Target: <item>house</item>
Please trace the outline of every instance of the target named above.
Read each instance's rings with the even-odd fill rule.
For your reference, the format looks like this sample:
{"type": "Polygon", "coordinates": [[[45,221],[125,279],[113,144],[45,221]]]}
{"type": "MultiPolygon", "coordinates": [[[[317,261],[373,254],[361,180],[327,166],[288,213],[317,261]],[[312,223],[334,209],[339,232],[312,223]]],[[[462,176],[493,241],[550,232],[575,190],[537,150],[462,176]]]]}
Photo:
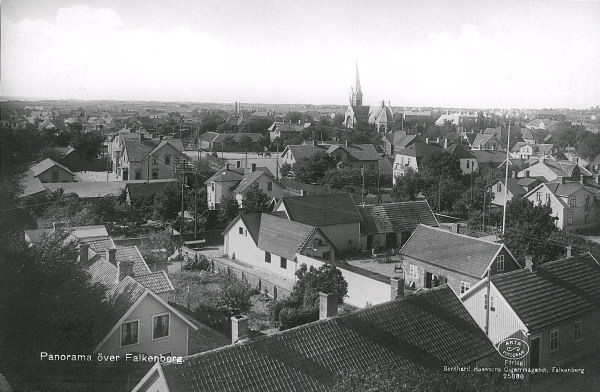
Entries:
{"type": "Polygon", "coordinates": [[[513,177],[509,178],[507,183],[504,179],[495,180],[490,187],[493,194],[492,204],[500,206],[504,206],[504,194],[506,190],[507,201],[513,200],[515,198],[522,197],[542,182],[536,178],[529,177],[529,172],[525,171],[525,177],[519,178],[515,172],[512,173],[513,177]],[[504,188],[506,184],[507,189],[504,188]]]}
{"type": "Polygon", "coordinates": [[[591,172],[592,170],[595,174],[596,173],[600,172],[600,154],[591,162],[590,166],[591,172]]]}
{"type": "MultiPolygon", "coordinates": [[[[114,247],[114,243],[109,236],[105,226],[103,225],[79,226],[67,228],[64,223],[54,222],[52,228],[43,229],[25,230],[24,235],[25,240],[30,244],[39,243],[43,237],[49,235],[58,230],[63,230],[68,229],[70,238],[77,241],[90,241],[95,240],[102,241],[104,248],[99,249],[102,251],[110,247],[114,247]]],[[[100,242],[96,245],[100,246],[100,242]]]]}
{"type": "Polygon", "coordinates": [[[39,123],[38,128],[38,130],[43,131],[52,131],[57,133],[64,130],[65,129],[65,125],[63,121],[59,119],[55,119],[47,118],[39,123]]]}
{"type": "Polygon", "coordinates": [[[439,224],[427,201],[408,201],[406,202],[400,202],[360,206],[358,208],[362,218],[360,228],[361,240],[360,238],[361,249],[385,249],[400,248],[408,239],[414,230],[421,224],[437,227],[439,224]]]}
{"type": "Polygon", "coordinates": [[[469,151],[464,148],[462,144],[452,144],[446,148],[445,148],[447,152],[451,153],[451,154],[459,159],[460,167],[464,175],[466,175],[479,172],[479,167],[477,159],[475,155],[469,151]]]}
{"type": "Polygon", "coordinates": [[[207,132],[199,136],[198,143],[201,148],[206,151],[222,151],[229,152],[262,151],[262,146],[260,145],[260,141],[263,137],[263,135],[259,133],[225,133],[207,132]]]}
{"type": "Polygon", "coordinates": [[[207,201],[209,209],[214,210],[219,210],[222,198],[234,197],[242,207],[245,193],[253,186],[258,185],[259,189],[265,193],[269,198],[280,199],[284,196],[285,188],[274,177],[272,173],[265,167],[256,167],[254,163],[251,168],[233,168],[228,162],[224,167],[219,170],[205,182],[207,189],[207,201]]]}
{"type": "Polygon", "coordinates": [[[533,157],[551,157],[558,149],[552,144],[530,144],[523,142],[517,142],[511,150],[511,157],[518,158],[523,160],[527,160],[533,157]]]}
{"type": "Polygon", "coordinates": [[[507,338],[516,337],[526,341],[529,346],[529,354],[523,367],[530,368],[548,368],[565,364],[583,356],[596,353],[600,350],[600,331],[597,327],[600,319],[600,309],[598,299],[600,295],[600,266],[595,258],[588,253],[540,264],[536,269],[529,259],[526,268],[485,278],[459,298],[469,312],[495,345],[507,338]]]}
{"type": "Polygon", "coordinates": [[[417,135],[407,135],[405,131],[394,131],[396,132],[386,133],[384,140],[384,150],[386,155],[394,155],[396,150],[400,150],[407,147],[416,141],[418,137],[417,135]]]}
{"type": "Polygon", "coordinates": [[[288,220],[286,217],[264,213],[262,214],[244,214],[235,219],[224,231],[224,252],[231,260],[239,260],[261,270],[265,270],[277,274],[294,281],[296,277],[295,273],[300,266],[296,255],[304,255],[328,260],[335,258],[335,248],[331,241],[316,227],[288,220]]]}
{"type": "Polygon", "coordinates": [[[502,150],[501,140],[499,136],[495,133],[482,133],[476,135],[474,141],[472,142],[472,146],[473,150],[502,150]]]}
{"type": "Polygon", "coordinates": [[[405,279],[408,285],[417,288],[432,288],[447,283],[456,293],[461,294],[467,291],[489,273],[493,275],[512,271],[521,267],[509,250],[502,244],[487,241],[439,228],[432,227],[420,224],[399,252],[404,258],[404,265],[405,279]]]}
{"type": "Polygon", "coordinates": [[[537,118],[525,124],[525,127],[531,130],[546,130],[554,124],[557,122],[549,119],[547,119],[537,118]]]}
{"type": "MultiPolygon", "coordinates": [[[[462,305],[454,293],[446,286],[337,316],[336,298],[332,295],[321,294],[320,320],[308,324],[239,344],[195,355],[185,358],[185,365],[155,364],[135,387],[132,392],[163,392],[181,390],[192,392],[209,391],[328,391],[335,385],[336,375],[344,371],[366,372],[375,364],[412,368],[423,367],[438,370],[444,366],[482,366],[495,358],[496,350],[462,305]]],[[[245,330],[247,319],[233,316],[234,336],[246,336],[245,330]]]]}
{"type": "Polygon", "coordinates": [[[546,181],[553,181],[564,177],[566,180],[579,181],[582,174],[585,177],[593,177],[591,172],[575,162],[567,161],[555,161],[546,159],[542,156],[536,164],[534,164],[518,173],[519,177],[523,177],[528,170],[531,177],[543,178],[546,181]]]}
{"type": "Polygon", "coordinates": [[[40,162],[30,166],[28,171],[32,173],[34,177],[43,183],[58,183],[73,182],[74,180],[75,174],[66,167],[59,163],[49,158],[46,158],[40,162]]]}
{"type": "Polygon", "coordinates": [[[396,151],[393,173],[393,180],[394,186],[396,177],[405,175],[410,168],[412,170],[417,173],[419,169],[419,163],[423,158],[443,151],[442,147],[436,144],[430,144],[418,141],[405,148],[396,151]]]}
{"type": "Polygon", "coordinates": [[[117,177],[125,181],[132,179],[136,180],[149,179],[163,179],[174,178],[176,166],[177,162],[185,162],[189,159],[183,152],[183,145],[180,139],[164,139],[166,140],[146,139],[141,132],[136,139],[127,137],[121,139],[121,151],[118,155],[118,160],[115,166],[117,177]]]}
{"type": "Polygon", "coordinates": [[[269,133],[271,143],[277,138],[284,139],[290,139],[301,136],[302,131],[305,129],[305,125],[301,124],[296,124],[287,122],[274,122],[267,130],[269,133]]]}
{"type": "Polygon", "coordinates": [[[326,152],[338,162],[338,168],[363,168],[371,170],[376,170],[378,166],[381,157],[372,144],[348,144],[347,142],[344,144],[334,144],[329,147],[326,152]]]}
{"type": "Polygon", "coordinates": [[[473,150],[469,152],[471,152],[476,158],[479,166],[488,165],[497,167],[501,164],[506,161],[507,156],[506,151],[492,150],[473,150]]]}
{"type": "Polygon", "coordinates": [[[102,159],[98,159],[94,161],[87,160],[80,152],[71,146],[65,147],[53,147],[52,150],[56,156],[56,161],[73,172],[78,172],[97,169],[95,171],[106,170],[106,162],[102,159]]]}
{"type": "Polygon", "coordinates": [[[361,248],[360,241],[360,225],[362,218],[350,195],[346,193],[331,194],[297,197],[283,197],[275,206],[274,211],[279,212],[289,220],[318,228],[333,244],[340,253],[355,252],[361,248]]]}
{"type": "Polygon", "coordinates": [[[282,159],[282,164],[288,164],[292,166],[296,163],[304,159],[309,159],[318,152],[326,152],[330,145],[323,145],[317,144],[313,140],[311,144],[296,145],[287,145],[279,157],[282,159]]]}
{"type": "Polygon", "coordinates": [[[564,176],[552,182],[542,183],[523,196],[535,204],[548,204],[552,210],[552,215],[558,218],[555,223],[558,228],[565,230],[576,230],[596,227],[600,222],[600,189],[587,185],[582,176],[579,182],[566,182],[564,176]]]}
{"type": "Polygon", "coordinates": [[[524,143],[529,144],[543,144],[547,140],[547,136],[550,136],[546,132],[533,128],[521,127],[521,137],[524,143]]]}
{"type": "Polygon", "coordinates": [[[473,144],[478,134],[479,133],[469,132],[464,132],[462,133],[462,137],[461,139],[462,143],[466,145],[468,149],[472,150],[473,148],[473,144]]]}

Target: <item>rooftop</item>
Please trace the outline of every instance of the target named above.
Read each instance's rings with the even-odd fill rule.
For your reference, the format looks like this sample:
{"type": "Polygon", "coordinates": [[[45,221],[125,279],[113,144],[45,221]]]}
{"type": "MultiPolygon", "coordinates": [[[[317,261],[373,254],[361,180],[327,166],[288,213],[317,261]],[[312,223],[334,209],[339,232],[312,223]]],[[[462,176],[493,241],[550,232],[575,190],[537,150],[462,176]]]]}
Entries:
{"type": "Polygon", "coordinates": [[[317,195],[299,197],[284,197],[281,201],[286,210],[290,220],[312,226],[320,226],[360,222],[362,218],[349,194],[345,193],[317,195]]]}
{"type": "Polygon", "coordinates": [[[408,201],[406,202],[399,202],[376,205],[367,205],[358,209],[363,219],[361,226],[361,234],[389,233],[394,232],[413,231],[420,224],[438,227],[438,223],[429,205],[426,201],[408,201]]]}

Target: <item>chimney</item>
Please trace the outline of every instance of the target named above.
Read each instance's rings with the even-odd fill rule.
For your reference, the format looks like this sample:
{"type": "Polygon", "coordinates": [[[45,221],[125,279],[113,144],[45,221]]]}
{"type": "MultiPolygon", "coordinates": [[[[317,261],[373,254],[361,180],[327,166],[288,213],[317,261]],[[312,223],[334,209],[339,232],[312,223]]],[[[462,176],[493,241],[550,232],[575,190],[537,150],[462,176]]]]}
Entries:
{"type": "Polygon", "coordinates": [[[163,135],[159,135],[159,140],[162,141],[164,137],[163,135]]]}
{"type": "Polygon", "coordinates": [[[81,245],[80,243],[80,263],[84,263],[84,264],[88,262],[88,258],[89,250],[90,245],[82,243],[81,245]]]}
{"type": "Polygon", "coordinates": [[[580,175],[580,182],[581,184],[585,184],[584,179],[584,175],[580,175]]]}
{"type": "Polygon", "coordinates": [[[444,140],[444,149],[447,149],[448,147],[448,140],[446,137],[444,140]]]}
{"type": "Polygon", "coordinates": [[[426,144],[429,144],[429,139],[427,136],[425,140],[426,144]]]}
{"type": "Polygon", "coordinates": [[[332,293],[328,294],[321,292],[319,292],[319,298],[320,302],[319,307],[319,320],[327,319],[333,316],[337,315],[337,310],[338,306],[336,294],[332,293]]]}
{"type": "Polygon", "coordinates": [[[118,277],[119,281],[122,281],[125,277],[129,276],[132,277],[134,276],[133,265],[134,267],[134,262],[130,260],[122,260],[124,261],[120,261],[117,265],[118,269],[118,277]]]}
{"type": "Polygon", "coordinates": [[[240,315],[235,315],[231,317],[231,324],[232,328],[231,332],[232,344],[234,344],[238,342],[242,339],[248,338],[248,318],[244,316],[240,315]]]}
{"type": "Polygon", "coordinates": [[[567,246],[566,249],[566,257],[571,257],[572,255],[572,248],[571,246],[567,246]]]}
{"type": "Polygon", "coordinates": [[[66,225],[66,223],[64,222],[53,222],[53,227],[54,231],[63,230],[65,229],[66,225]]]}
{"type": "Polygon", "coordinates": [[[529,270],[530,272],[534,272],[535,270],[535,265],[534,267],[532,256],[525,256],[525,268],[529,270]]]}
{"type": "Polygon", "coordinates": [[[116,248],[110,248],[106,250],[106,260],[110,262],[111,264],[116,265],[116,248]]]}
{"type": "Polygon", "coordinates": [[[565,177],[562,177],[562,176],[557,179],[559,179],[559,183],[561,184],[565,184],[565,177]]]}
{"type": "Polygon", "coordinates": [[[530,176],[530,172],[531,171],[527,170],[525,172],[525,178],[529,178],[530,176]]]}
{"type": "Polygon", "coordinates": [[[395,277],[391,277],[390,279],[391,291],[391,300],[395,300],[396,299],[404,296],[404,279],[401,277],[397,276],[395,277]]]}

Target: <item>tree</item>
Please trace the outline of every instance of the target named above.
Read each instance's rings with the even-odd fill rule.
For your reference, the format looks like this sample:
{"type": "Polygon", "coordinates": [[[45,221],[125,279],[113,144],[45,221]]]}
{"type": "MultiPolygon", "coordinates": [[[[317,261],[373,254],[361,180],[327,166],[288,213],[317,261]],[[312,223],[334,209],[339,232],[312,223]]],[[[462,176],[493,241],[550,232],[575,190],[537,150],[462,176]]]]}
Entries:
{"type": "Polygon", "coordinates": [[[426,188],[426,183],[431,181],[420,177],[414,170],[410,169],[402,176],[396,177],[396,183],[392,189],[391,194],[394,199],[398,201],[413,201],[417,199],[417,195],[426,188]]]}
{"type": "MultiPolygon", "coordinates": [[[[0,286],[2,293],[0,297],[0,351],[8,361],[3,362],[4,370],[11,379],[30,379],[33,374],[40,377],[42,373],[48,373],[40,359],[40,352],[59,353],[91,353],[103,336],[113,317],[112,308],[105,299],[106,290],[104,286],[97,284],[91,284],[85,265],[77,262],[78,251],[74,242],[67,241],[69,232],[60,231],[43,238],[41,242],[31,247],[18,235],[1,238],[0,286]]],[[[58,377],[73,373],[73,367],[66,368],[52,368],[52,375],[58,377]]]]}
{"type": "Polygon", "coordinates": [[[162,192],[156,195],[154,200],[153,219],[160,220],[164,222],[169,221],[173,221],[179,215],[181,208],[181,197],[179,187],[175,184],[171,183],[164,188],[162,192]]]}
{"type": "Polygon", "coordinates": [[[591,160],[597,157],[600,153],[600,135],[596,134],[591,134],[584,137],[577,145],[577,151],[579,155],[586,159],[591,160]]]}
{"type": "Polygon", "coordinates": [[[341,272],[338,268],[330,264],[325,264],[317,269],[312,266],[309,269],[304,262],[295,273],[298,279],[290,295],[293,302],[299,302],[306,306],[311,307],[319,305],[319,292],[332,293],[336,294],[338,303],[342,304],[344,299],[347,295],[348,285],[341,272]]]}
{"type": "Polygon", "coordinates": [[[440,152],[436,152],[424,157],[419,164],[419,173],[423,176],[437,177],[441,176],[443,178],[452,178],[457,179],[462,177],[462,170],[460,167],[460,161],[458,157],[447,151],[442,151],[440,152]]]}
{"type": "Polygon", "coordinates": [[[288,163],[287,162],[283,164],[282,165],[280,169],[280,173],[282,177],[287,177],[290,173],[292,169],[292,166],[288,163]]]}
{"type": "Polygon", "coordinates": [[[558,230],[555,225],[556,217],[552,216],[552,210],[549,205],[536,205],[530,200],[523,198],[518,198],[507,202],[506,211],[506,226],[504,235],[502,237],[504,243],[518,260],[524,261],[526,256],[532,256],[534,263],[541,263],[557,259],[563,253],[563,248],[553,243],[548,241],[558,230]]]}
{"type": "Polygon", "coordinates": [[[235,280],[227,280],[223,288],[218,291],[216,302],[216,306],[218,310],[222,311],[230,316],[236,315],[247,312],[251,308],[252,304],[250,298],[253,293],[251,287],[246,283],[235,280]]]}
{"type": "Polygon", "coordinates": [[[77,133],[72,137],[70,142],[71,146],[80,152],[85,159],[90,160],[94,159],[99,155],[102,150],[104,140],[102,136],[98,134],[90,132],[91,133],[77,133]]]}
{"type": "Polygon", "coordinates": [[[269,197],[259,188],[259,184],[258,183],[251,186],[245,194],[244,199],[242,205],[242,213],[258,213],[267,212],[271,201],[269,197]]]}
{"type": "Polygon", "coordinates": [[[239,142],[240,146],[243,151],[246,151],[250,149],[251,148],[252,140],[249,136],[245,135],[244,135],[240,137],[239,142]]]}
{"type": "Polygon", "coordinates": [[[336,167],[336,160],[323,151],[318,151],[309,158],[304,158],[296,162],[293,167],[294,172],[296,176],[301,182],[310,183],[316,183],[321,182],[325,174],[328,170],[336,167]]]}
{"type": "Polygon", "coordinates": [[[169,255],[173,254],[178,244],[178,241],[174,239],[172,234],[167,231],[151,232],[142,238],[142,240],[139,249],[147,263],[166,262],[169,255]]]}
{"type": "Polygon", "coordinates": [[[236,199],[232,196],[222,196],[220,202],[221,200],[221,208],[218,214],[218,218],[221,223],[227,225],[235,218],[239,215],[239,205],[236,199]]]}

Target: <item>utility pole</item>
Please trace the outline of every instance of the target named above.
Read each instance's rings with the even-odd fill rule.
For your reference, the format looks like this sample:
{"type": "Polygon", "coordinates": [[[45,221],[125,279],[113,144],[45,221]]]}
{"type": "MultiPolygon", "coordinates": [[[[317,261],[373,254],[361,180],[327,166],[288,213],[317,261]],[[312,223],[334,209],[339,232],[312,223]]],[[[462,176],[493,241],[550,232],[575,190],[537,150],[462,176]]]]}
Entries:
{"type": "Polygon", "coordinates": [[[184,220],[184,196],[185,176],[185,172],[182,172],[181,183],[181,214],[180,235],[180,246],[184,245],[183,244],[183,240],[184,220]]]}
{"type": "Polygon", "coordinates": [[[485,185],[484,184],[483,202],[482,217],[482,221],[483,231],[486,232],[485,219],[485,205],[486,201],[487,185],[487,181],[485,185]]]}
{"type": "Polygon", "coordinates": [[[438,191],[438,215],[441,211],[441,175],[439,176],[438,191]]]}
{"type": "Polygon", "coordinates": [[[380,161],[378,161],[378,168],[377,181],[378,199],[378,204],[382,204],[382,201],[380,187],[380,161]]]}
{"type": "Polygon", "coordinates": [[[505,172],[504,195],[504,203],[503,218],[502,233],[504,236],[506,225],[506,214],[507,192],[507,185],[509,169],[509,159],[510,137],[510,120],[509,118],[507,130],[508,136],[506,150],[506,157],[505,166],[506,164],[505,172]]]}
{"type": "Polygon", "coordinates": [[[361,168],[362,182],[362,186],[361,199],[363,207],[364,207],[364,164],[361,168]]]}
{"type": "Polygon", "coordinates": [[[195,177],[194,178],[194,206],[194,239],[197,240],[197,184],[197,176],[198,178],[197,171],[197,165],[196,165],[194,173],[195,177]]]}
{"type": "Polygon", "coordinates": [[[153,156],[150,154],[148,155],[147,166],[147,183],[149,183],[150,169],[150,160],[151,160],[153,156]]]}

